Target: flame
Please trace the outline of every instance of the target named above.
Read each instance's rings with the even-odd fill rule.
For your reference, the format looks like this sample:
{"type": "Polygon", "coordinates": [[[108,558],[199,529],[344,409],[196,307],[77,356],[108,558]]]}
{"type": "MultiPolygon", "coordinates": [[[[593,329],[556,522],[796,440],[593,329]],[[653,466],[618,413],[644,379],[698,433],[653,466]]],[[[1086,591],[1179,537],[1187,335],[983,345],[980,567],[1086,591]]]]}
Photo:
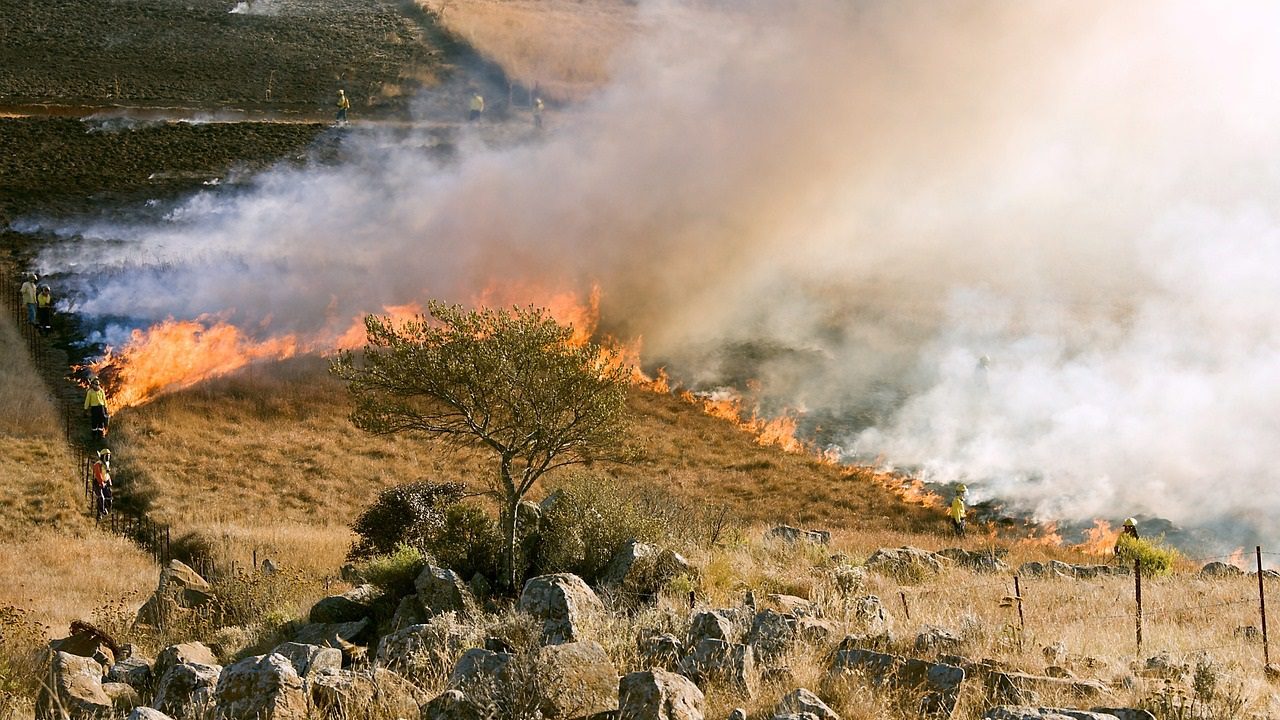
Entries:
{"type": "Polygon", "coordinates": [[[1244,557],[1245,551],[1244,547],[1239,547],[1230,554],[1228,559],[1228,563],[1236,567],[1245,568],[1245,562],[1244,557]]]}
{"type": "Polygon", "coordinates": [[[1086,530],[1084,540],[1080,543],[1072,546],[1072,549],[1088,554],[1097,555],[1110,555],[1114,552],[1115,544],[1121,533],[1119,529],[1113,529],[1108,521],[1101,519],[1095,519],[1093,527],[1086,530]]]}
{"type": "Polygon", "coordinates": [[[1060,547],[1064,545],[1064,540],[1058,530],[1058,526],[1056,522],[1049,522],[1041,526],[1034,527],[1028,536],[1020,540],[1018,544],[1026,546],[1041,547],[1060,547]]]}

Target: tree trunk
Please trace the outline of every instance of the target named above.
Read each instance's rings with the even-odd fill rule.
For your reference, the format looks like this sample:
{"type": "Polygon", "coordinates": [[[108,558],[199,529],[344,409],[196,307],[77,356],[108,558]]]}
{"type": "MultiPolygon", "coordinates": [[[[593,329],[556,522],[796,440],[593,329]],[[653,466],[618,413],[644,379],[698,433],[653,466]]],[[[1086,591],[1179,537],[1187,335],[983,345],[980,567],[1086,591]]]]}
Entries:
{"type": "Polygon", "coordinates": [[[513,494],[508,498],[507,519],[507,546],[506,551],[507,583],[513,594],[517,593],[517,532],[518,524],[519,496],[513,494]]]}

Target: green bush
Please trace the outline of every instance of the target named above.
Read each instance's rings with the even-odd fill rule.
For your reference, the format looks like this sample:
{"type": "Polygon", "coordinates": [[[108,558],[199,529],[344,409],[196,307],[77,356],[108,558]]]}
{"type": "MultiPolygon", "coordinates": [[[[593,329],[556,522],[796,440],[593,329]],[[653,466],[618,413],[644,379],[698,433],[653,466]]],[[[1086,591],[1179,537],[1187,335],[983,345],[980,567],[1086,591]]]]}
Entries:
{"type": "Polygon", "coordinates": [[[1163,544],[1163,537],[1152,540],[1134,538],[1127,535],[1121,535],[1117,543],[1117,560],[1127,565],[1132,565],[1136,558],[1143,576],[1157,577],[1170,574],[1181,556],[1178,551],[1163,544]]]}
{"type": "Polygon", "coordinates": [[[370,558],[358,567],[358,572],[371,584],[393,597],[399,598],[416,591],[415,580],[429,562],[428,557],[419,548],[406,544],[401,544],[391,553],[370,558]]]}
{"type": "Polygon", "coordinates": [[[355,560],[394,553],[401,544],[426,550],[432,537],[443,527],[448,508],[465,496],[465,489],[461,483],[438,483],[420,481],[396,486],[382,490],[375,502],[363,511],[351,527],[359,537],[348,553],[348,559],[355,560]]]}
{"type": "Polygon", "coordinates": [[[427,540],[427,549],[440,565],[453,570],[464,579],[469,579],[478,573],[491,581],[498,577],[502,548],[501,534],[496,521],[481,508],[469,503],[458,503],[447,508],[442,526],[427,540]]]}
{"type": "Polygon", "coordinates": [[[560,485],[544,509],[534,563],[537,573],[573,572],[592,584],[596,583],[611,558],[629,540],[656,542],[665,536],[665,524],[661,515],[649,511],[648,506],[632,487],[624,486],[610,478],[589,474],[576,474],[560,485]]]}

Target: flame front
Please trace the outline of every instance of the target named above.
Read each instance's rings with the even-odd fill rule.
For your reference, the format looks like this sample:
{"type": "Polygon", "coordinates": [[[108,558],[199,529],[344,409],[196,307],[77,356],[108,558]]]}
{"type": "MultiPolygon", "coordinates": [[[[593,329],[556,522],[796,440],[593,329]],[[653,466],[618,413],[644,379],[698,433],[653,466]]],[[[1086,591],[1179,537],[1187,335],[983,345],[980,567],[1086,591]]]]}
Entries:
{"type": "Polygon", "coordinates": [[[1084,534],[1084,540],[1071,548],[1092,555],[1111,555],[1114,551],[1116,542],[1121,533],[1120,529],[1113,529],[1108,521],[1101,519],[1095,519],[1093,527],[1086,530],[1084,534]]]}

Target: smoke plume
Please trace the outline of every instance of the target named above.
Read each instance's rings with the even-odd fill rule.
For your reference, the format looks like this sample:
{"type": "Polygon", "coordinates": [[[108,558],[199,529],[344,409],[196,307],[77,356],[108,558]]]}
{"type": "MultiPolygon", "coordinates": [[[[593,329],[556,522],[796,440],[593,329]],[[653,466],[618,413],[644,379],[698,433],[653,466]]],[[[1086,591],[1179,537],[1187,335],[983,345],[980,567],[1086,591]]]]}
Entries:
{"type": "Polygon", "coordinates": [[[757,381],[766,405],[803,409],[809,429],[853,458],[917,467],[936,481],[966,480],[979,499],[997,497],[1042,519],[1149,515],[1259,539],[1280,506],[1272,475],[1280,463],[1280,225],[1276,212],[1280,177],[1280,46],[1272,36],[1280,11],[1270,3],[1145,2],[641,2],[638,36],[615,57],[612,82],[585,103],[551,116],[549,132],[532,142],[494,144],[464,134],[455,158],[442,161],[421,136],[368,132],[348,137],[346,163],[271,170],[241,190],[217,189],[192,196],[161,222],[80,224],[41,260],[46,270],[81,270],[81,312],[136,324],[213,314],[256,336],[337,337],[361,314],[425,299],[536,301],[541,294],[602,288],[603,322],[612,333],[644,340],[644,358],[689,385],[757,381]]]}

